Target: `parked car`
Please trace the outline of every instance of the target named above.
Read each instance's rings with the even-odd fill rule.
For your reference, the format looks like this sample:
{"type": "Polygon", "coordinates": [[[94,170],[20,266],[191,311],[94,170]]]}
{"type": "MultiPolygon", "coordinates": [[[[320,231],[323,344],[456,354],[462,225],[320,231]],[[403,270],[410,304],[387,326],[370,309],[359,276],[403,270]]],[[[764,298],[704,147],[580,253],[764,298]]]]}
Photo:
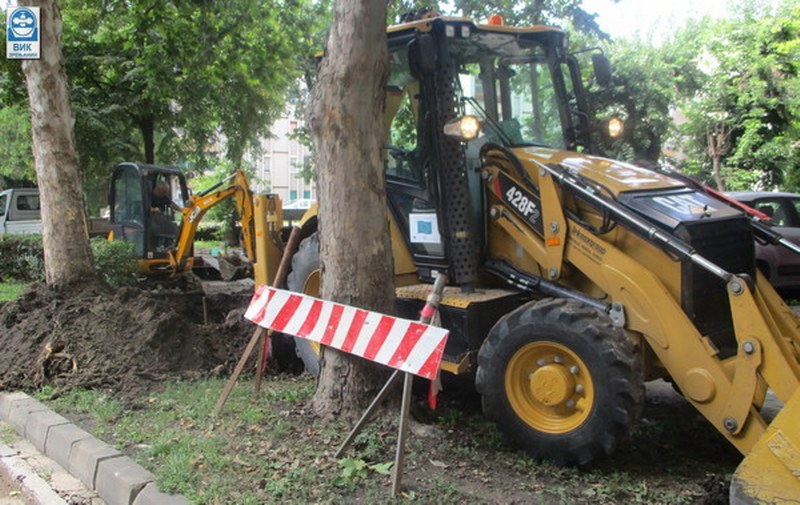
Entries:
{"type": "Polygon", "coordinates": [[[0,192],[0,235],[7,234],[22,234],[41,233],[40,202],[38,188],[14,188],[0,192]]]}
{"type": "MultiPolygon", "coordinates": [[[[42,234],[41,210],[39,192],[37,188],[12,188],[0,192],[0,235],[7,234],[42,234]]],[[[106,237],[110,230],[110,223],[108,217],[87,217],[87,224],[89,237],[106,237]]]]}
{"type": "MultiPolygon", "coordinates": [[[[800,194],[780,192],[729,192],[727,195],[769,216],[776,231],[793,242],[800,244],[800,194]]],[[[800,293],[800,255],[793,252],[780,245],[764,245],[756,243],[756,257],[757,265],[775,288],[784,296],[795,296],[800,293]]]]}
{"type": "Polygon", "coordinates": [[[288,209],[290,210],[295,209],[299,209],[306,210],[310,208],[317,201],[312,199],[301,199],[290,202],[283,206],[284,210],[288,209]]]}
{"type": "Polygon", "coordinates": [[[301,199],[290,202],[283,206],[283,216],[286,221],[291,222],[301,219],[309,208],[316,203],[316,200],[310,199],[301,199]]]}

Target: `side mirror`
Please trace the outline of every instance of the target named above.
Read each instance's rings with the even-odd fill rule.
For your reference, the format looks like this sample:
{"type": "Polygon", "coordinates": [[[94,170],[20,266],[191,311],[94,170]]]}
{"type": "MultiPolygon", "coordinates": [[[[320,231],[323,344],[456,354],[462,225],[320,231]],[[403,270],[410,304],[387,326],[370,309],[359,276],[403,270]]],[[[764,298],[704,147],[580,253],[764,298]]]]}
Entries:
{"type": "Polygon", "coordinates": [[[601,88],[606,88],[611,84],[612,78],[612,70],[611,63],[605,55],[598,53],[594,53],[592,56],[592,64],[596,81],[601,88]]]}

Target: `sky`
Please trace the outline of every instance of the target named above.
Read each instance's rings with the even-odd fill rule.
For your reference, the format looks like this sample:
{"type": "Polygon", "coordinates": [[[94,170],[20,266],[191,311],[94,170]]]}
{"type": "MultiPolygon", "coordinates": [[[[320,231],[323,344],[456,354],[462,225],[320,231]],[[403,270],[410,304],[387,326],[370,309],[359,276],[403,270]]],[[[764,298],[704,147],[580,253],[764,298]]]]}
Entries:
{"type": "Polygon", "coordinates": [[[584,0],[583,6],[586,11],[598,14],[597,20],[600,27],[614,38],[634,38],[638,36],[645,40],[661,42],[677,29],[684,25],[687,19],[698,18],[708,15],[717,18],[728,14],[729,1],[725,0],[621,0],[615,4],[612,0],[584,0]]]}

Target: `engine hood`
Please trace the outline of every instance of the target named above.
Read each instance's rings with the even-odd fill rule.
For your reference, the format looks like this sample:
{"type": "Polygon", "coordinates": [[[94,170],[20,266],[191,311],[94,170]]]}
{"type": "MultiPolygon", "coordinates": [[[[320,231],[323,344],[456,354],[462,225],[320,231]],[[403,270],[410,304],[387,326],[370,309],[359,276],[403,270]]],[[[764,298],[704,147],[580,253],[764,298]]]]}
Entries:
{"type": "Polygon", "coordinates": [[[521,147],[510,149],[528,170],[534,170],[534,162],[560,165],[608,188],[613,194],[618,195],[625,192],[686,187],[683,183],[666,175],[626,163],[605,158],[568,151],[541,147],[521,147]]]}

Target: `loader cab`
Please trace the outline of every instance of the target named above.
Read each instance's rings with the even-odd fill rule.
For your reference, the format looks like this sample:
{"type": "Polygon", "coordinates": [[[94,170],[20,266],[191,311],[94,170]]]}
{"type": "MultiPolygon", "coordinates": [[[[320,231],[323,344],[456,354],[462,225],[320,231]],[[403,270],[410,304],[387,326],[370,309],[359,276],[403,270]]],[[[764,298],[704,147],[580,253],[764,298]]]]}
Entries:
{"type": "Polygon", "coordinates": [[[384,155],[388,197],[392,214],[401,229],[421,280],[430,281],[438,270],[447,270],[453,283],[465,286],[474,282],[486,247],[486,214],[481,177],[481,149],[488,144],[509,148],[536,146],[570,150],[590,150],[588,115],[581,112],[583,94],[577,67],[564,52],[566,41],[563,31],[539,26],[518,29],[501,26],[477,25],[471,21],[457,18],[433,18],[395,26],[388,31],[390,69],[386,92],[385,124],[386,138],[384,155]],[[473,116],[479,120],[482,133],[472,140],[457,139],[445,134],[444,128],[465,116],[473,116]]]}
{"type": "Polygon", "coordinates": [[[157,260],[167,258],[169,251],[174,249],[180,230],[181,214],[174,209],[182,207],[189,197],[184,174],[177,168],[131,163],[122,163],[115,168],[112,177],[109,198],[111,213],[111,228],[115,240],[124,240],[133,243],[136,256],[141,260],[157,260]]]}

